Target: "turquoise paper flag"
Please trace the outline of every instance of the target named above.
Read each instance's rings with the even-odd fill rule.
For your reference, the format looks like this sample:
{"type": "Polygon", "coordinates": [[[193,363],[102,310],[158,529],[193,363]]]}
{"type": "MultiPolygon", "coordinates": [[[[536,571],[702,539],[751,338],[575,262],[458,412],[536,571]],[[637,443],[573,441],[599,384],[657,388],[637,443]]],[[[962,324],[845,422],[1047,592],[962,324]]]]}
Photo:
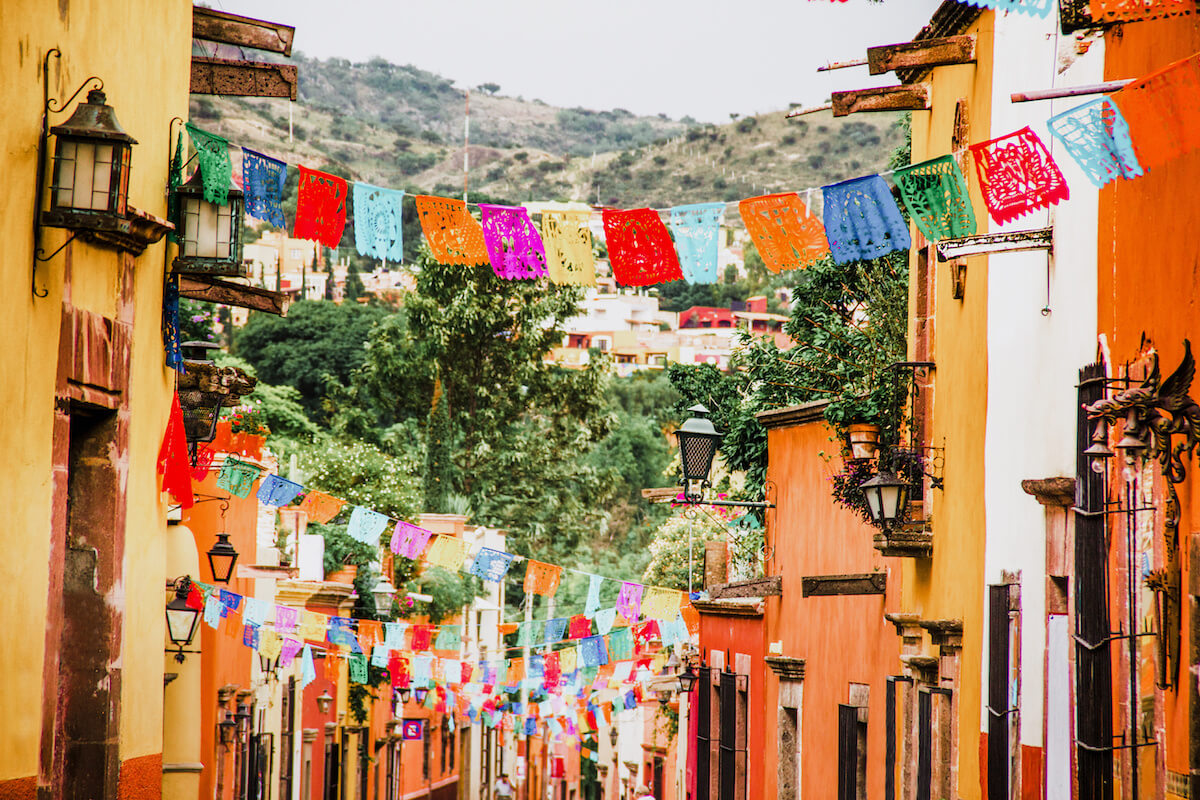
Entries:
{"type": "Polygon", "coordinates": [[[216,629],[218,626],[222,617],[223,605],[216,596],[209,596],[205,602],[203,619],[210,628],[216,629]]]}
{"type": "Polygon", "coordinates": [[[316,674],[311,647],[305,643],[303,650],[301,676],[301,688],[302,690],[315,679],[316,674]]]}
{"type": "Polygon", "coordinates": [[[591,617],[599,610],[601,605],[600,594],[603,577],[596,575],[591,575],[589,578],[589,585],[585,609],[585,615],[591,617]]]}
{"type": "Polygon", "coordinates": [[[718,250],[720,227],[725,207],[725,203],[702,203],[671,208],[670,223],[682,272],[688,284],[714,284],[718,277],[718,250]]]}
{"type": "Polygon", "coordinates": [[[359,506],[355,506],[350,519],[347,530],[348,535],[360,542],[371,545],[377,544],[380,536],[388,523],[388,517],[375,511],[359,506]]]}
{"type": "Polygon", "coordinates": [[[439,650],[455,650],[459,648],[461,644],[461,626],[457,625],[444,625],[440,627],[439,633],[434,645],[434,649],[439,650]]]}
{"type": "Polygon", "coordinates": [[[371,664],[376,667],[387,668],[389,659],[389,649],[384,645],[380,644],[376,644],[373,649],[372,653],[371,664]]]}

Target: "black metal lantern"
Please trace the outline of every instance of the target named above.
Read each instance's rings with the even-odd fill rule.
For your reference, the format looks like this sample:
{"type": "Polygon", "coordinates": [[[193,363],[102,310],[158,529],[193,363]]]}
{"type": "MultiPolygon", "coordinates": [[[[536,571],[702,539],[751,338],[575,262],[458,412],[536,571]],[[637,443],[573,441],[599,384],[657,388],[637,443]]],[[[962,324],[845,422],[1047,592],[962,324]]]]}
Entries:
{"type": "Polygon", "coordinates": [[[698,404],[688,409],[694,414],[675,432],[679,444],[685,498],[690,502],[699,502],[702,498],[704,489],[708,485],[711,466],[722,436],[706,416],[710,411],[702,405],[698,404]]]}
{"type": "Polygon", "coordinates": [[[272,658],[262,654],[260,650],[259,655],[260,667],[261,671],[271,679],[275,679],[275,669],[278,663],[278,656],[272,658]]]}
{"type": "Polygon", "coordinates": [[[185,274],[196,273],[221,276],[249,277],[249,268],[242,262],[244,215],[243,191],[231,184],[228,190],[228,199],[224,206],[205,199],[202,171],[202,167],[198,166],[191,179],[175,190],[178,198],[179,216],[177,220],[179,251],[173,262],[173,271],[185,274]]]}
{"type": "Polygon", "coordinates": [[[199,620],[199,610],[188,605],[187,600],[192,587],[191,579],[185,576],[174,581],[175,597],[167,603],[165,611],[168,635],[171,643],[179,649],[175,654],[175,660],[179,663],[185,661],[184,648],[190,645],[195,634],[199,620]]]}
{"type": "Polygon", "coordinates": [[[215,582],[229,584],[239,554],[228,540],[229,534],[225,532],[218,532],[217,540],[207,553],[210,569],[215,582]]]}
{"type": "Polygon", "coordinates": [[[417,704],[422,704],[424,703],[428,693],[428,688],[421,687],[414,690],[414,694],[417,704]]]}
{"type": "Polygon", "coordinates": [[[690,663],[685,666],[685,670],[678,675],[678,679],[680,684],[680,691],[685,694],[690,694],[699,676],[694,672],[690,663]]]}
{"type": "Polygon", "coordinates": [[[128,226],[126,219],[131,148],[137,142],[122,129],[102,90],[95,89],[88,92],[87,102],[79,104],[68,120],[49,129],[56,137],[49,209],[41,215],[42,225],[77,230],[116,231],[128,226]]]}
{"type": "Polygon", "coordinates": [[[226,708],[223,713],[223,720],[218,724],[219,730],[220,740],[223,745],[231,745],[236,741],[237,735],[237,722],[226,708]]]}
{"type": "Polygon", "coordinates": [[[333,700],[333,697],[329,694],[326,688],[322,693],[322,694],[315,698],[318,708],[319,713],[323,715],[328,713],[333,700]]]}
{"type": "Polygon", "coordinates": [[[889,471],[881,471],[878,475],[862,483],[860,487],[866,499],[871,520],[879,528],[888,530],[901,521],[906,511],[910,485],[889,471]]]}
{"type": "Polygon", "coordinates": [[[398,690],[399,698],[401,703],[406,705],[409,701],[411,697],[411,690],[408,688],[402,688],[398,690]]]}
{"type": "Polygon", "coordinates": [[[610,727],[609,737],[610,741],[613,748],[617,747],[618,737],[619,736],[617,727],[614,725],[610,727]]]}

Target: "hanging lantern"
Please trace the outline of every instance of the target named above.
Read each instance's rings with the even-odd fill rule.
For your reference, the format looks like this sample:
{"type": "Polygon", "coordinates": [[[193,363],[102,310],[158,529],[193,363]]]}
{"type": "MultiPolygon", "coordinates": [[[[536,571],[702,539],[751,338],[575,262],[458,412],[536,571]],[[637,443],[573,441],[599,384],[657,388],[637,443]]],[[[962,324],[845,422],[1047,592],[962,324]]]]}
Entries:
{"type": "MultiPolygon", "coordinates": [[[[185,436],[192,464],[195,467],[198,444],[215,440],[222,404],[222,395],[214,392],[188,391],[180,394],[185,436]]],[[[185,369],[188,363],[210,365],[215,363],[210,356],[210,352],[220,348],[216,343],[200,341],[190,341],[181,344],[180,348],[183,356],[185,369]]]]}
{"type": "Polygon", "coordinates": [[[165,611],[168,635],[171,643],[179,649],[174,656],[176,661],[180,663],[184,661],[184,648],[190,645],[196,631],[199,620],[199,610],[188,605],[187,599],[192,587],[190,579],[186,576],[175,580],[175,596],[166,606],[165,611]]]}
{"type": "Polygon", "coordinates": [[[217,541],[206,554],[209,562],[212,575],[215,582],[228,584],[232,576],[234,566],[239,554],[228,540],[229,534],[221,531],[217,536],[217,541]]]}
{"type": "Polygon", "coordinates": [[[227,203],[222,205],[205,200],[202,171],[199,165],[190,180],[176,189],[179,212],[179,252],[173,262],[173,271],[184,274],[195,273],[220,276],[249,277],[249,267],[242,261],[244,216],[243,209],[243,191],[230,184],[227,203]]]}
{"type": "Polygon", "coordinates": [[[862,483],[860,487],[866,497],[869,513],[874,524],[884,530],[889,530],[901,521],[907,508],[907,502],[910,485],[891,472],[881,471],[878,475],[862,483]]]}
{"type": "Polygon", "coordinates": [[[388,577],[384,577],[376,583],[372,593],[375,603],[378,616],[389,616],[391,612],[393,599],[397,591],[388,577]]]}
{"type": "Polygon", "coordinates": [[[692,668],[689,662],[683,671],[677,676],[680,683],[680,691],[685,694],[690,694],[699,676],[692,668]]]}
{"type": "Polygon", "coordinates": [[[713,424],[706,416],[710,412],[702,405],[698,404],[688,409],[694,414],[675,432],[679,445],[685,497],[689,502],[698,503],[702,498],[704,488],[708,485],[712,462],[722,437],[713,424]]]}
{"type": "Polygon", "coordinates": [[[322,694],[315,698],[318,708],[319,713],[323,715],[328,713],[334,698],[329,694],[326,688],[322,693],[322,694]]]}
{"type": "Polygon", "coordinates": [[[428,688],[421,687],[423,688],[416,688],[414,691],[415,699],[418,704],[423,704],[425,700],[428,693],[428,688]]]}
{"type": "Polygon", "coordinates": [[[67,121],[50,129],[56,137],[49,209],[41,215],[41,223],[48,226],[78,230],[120,230],[128,225],[126,218],[131,148],[137,142],[122,129],[102,90],[89,90],[86,103],[80,103],[67,121]]]}
{"type": "Polygon", "coordinates": [[[398,690],[398,694],[400,701],[402,705],[407,704],[411,698],[411,690],[408,688],[402,688],[398,690]]]}

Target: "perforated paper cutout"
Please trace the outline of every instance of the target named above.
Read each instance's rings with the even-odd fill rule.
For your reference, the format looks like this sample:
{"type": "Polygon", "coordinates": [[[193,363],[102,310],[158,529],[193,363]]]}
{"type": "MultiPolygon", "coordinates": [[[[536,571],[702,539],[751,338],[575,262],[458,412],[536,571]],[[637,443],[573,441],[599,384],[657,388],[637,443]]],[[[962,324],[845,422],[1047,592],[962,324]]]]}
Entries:
{"type": "Polygon", "coordinates": [[[1026,15],[1045,18],[1055,6],[1055,0],[963,0],[967,3],[979,7],[993,8],[1002,11],[1009,11],[1022,13],[1026,15]]]}
{"type": "Polygon", "coordinates": [[[624,617],[631,622],[639,619],[644,586],[641,584],[623,581],[616,605],[616,610],[624,617]]]}
{"type": "Polygon", "coordinates": [[[365,544],[374,545],[378,543],[379,538],[389,521],[388,517],[380,513],[362,506],[354,506],[347,528],[347,534],[354,539],[365,544]]]}
{"type": "Polygon", "coordinates": [[[719,235],[725,208],[725,203],[701,203],[671,208],[670,227],[674,235],[676,251],[684,278],[690,284],[711,284],[718,280],[719,235]]]}
{"type": "Polygon", "coordinates": [[[590,616],[594,615],[600,608],[601,604],[600,593],[603,581],[603,577],[598,575],[590,575],[588,592],[585,607],[585,615],[590,616]]]}
{"type": "Polygon", "coordinates": [[[265,505],[276,507],[288,505],[303,491],[302,485],[283,478],[275,474],[268,474],[260,484],[257,499],[265,505]]]}
{"type": "Polygon", "coordinates": [[[345,501],[316,490],[310,490],[306,495],[298,508],[305,513],[309,521],[318,524],[325,524],[332,520],[341,510],[344,505],[345,501]]]}
{"type": "Polygon", "coordinates": [[[355,247],[360,255],[397,263],[403,261],[402,202],[405,195],[403,191],[383,188],[356,181],[353,192],[353,200],[355,247]]]}
{"type": "Polygon", "coordinates": [[[298,201],[293,236],[300,239],[316,240],[328,248],[335,248],[339,246],[345,225],[348,185],[345,180],[337,176],[311,169],[301,165],[298,201]]]}
{"type": "Polygon", "coordinates": [[[886,184],[880,176],[876,175],[858,178],[823,187],[823,215],[825,231],[834,260],[839,263],[877,258],[896,250],[907,250],[911,244],[909,230],[886,184]]]}
{"type": "Polygon", "coordinates": [[[971,146],[980,182],[980,188],[990,215],[998,223],[1003,224],[1036,210],[1045,208],[1069,197],[1069,189],[1058,167],[1040,139],[1028,126],[1011,134],[971,146]]]}
{"type": "Polygon", "coordinates": [[[474,575],[486,581],[499,582],[503,580],[509,569],[514,558],[512,554],[484,547],[479,550],[473,561],[469,572],[474,575]]]}
{"type": "Polygon", "coordinates": [[[589,227],[590,212],[585,210],[543,210],[541,216],[541,231],[549,277],[552,282],[558,285],[572,284],[590,286],[595,285],[595,273],[591,231],[589,227]]]}
{"type": "Polygon", "coordinates": [[[488,253],[481,225],[468,211],[463,201],[450,198],[416,195],[415,201],[423,233],[432,255],[441,264],[471,266],[488,263],[488,253]]]}
{"type": "Polygon", "coordinates": [[[527,563],[527,569],[524,584],[524,592],[548,596],[553,595],[557,590],[561,575],[561,567],[529,559],[527,563]]]}
{"type": "Polygon", "coordinates": [[[774,273],[804,267],[825,257],[830,251],[821,221],[810,213],[796,193],[781,193],[745,199],[739,202],[739,211],[751,239],[768,269],[774,273]]]}
{"type": "Polygon", "coordinates": [[[663,620],[672,619],[678,614],[678,610],[682,600],[682,592],[656,587],[647,587],[641,603],[641,613],[643,617],[663,620]]]}
{"type": "Polygon", "coordinates": [[[614,277],[619,284],[627,286],[647,286],[682,279],[682,273],[674,247],[666,227],[655,210],[648,208],[625,210],[605,210],[602,214],[607,246],[614,277]]]}
{"type": "Polygon", "coordinates": [[[284,162],[246,148],[242,148],[242,174],[245,210],[248,215],[279,228],[286,226],[282,203],[286,179],[286,166],[284,162]]]}
{"type": "Polygon", "coordinates": [[[1099,23],[1127,22],[1194,13],[1197,8],[1196,0],[1089,0],[1092,19],[1099,23]]]}
{"type": "Polygon", "coordinates": [[[411,560],[418,560],[424,552],[429,540],[433,534],[428,530],[402,520],[397,522],[390,543],[390,549],[395,553],[411,560]]]}
{"type": "Polygon", "coordinates": [[[535,279],[545,276],[547,259],[542,241],[525,208],[480,204],[483,231],[490,262],[496,276],[507,280],[520,279],[535,279]]]}
{"type": "Polygon", "coordinates": [[[580,639],[592,635],[592,624],[590,619],[583,615],[577,615],[570,618],[569,627],[569,638],[574,639],[580,639]]]}
{"type": "Polygon", "coordinates": [[[454,571],[461,568],[469,551],[468,543],[452,536],[438,535],[426,554],[426,560],[430,563],[454,571]]]}
{"type": "Polygon", "coordinates": [[[1099,188],[1118,177],[1129,179],[1144,174],[1135,154],[1128,125],[1111,97],[1102,97],[1051,117],[1047,123],[1052,134],[1064,147],[1092,184],[1099,188]]]}
{"type": "Polygon", "coordinates": [[[263,471],[260,467],[228,455],[217,476],[216,486],[229,492],[233,495],[243,499],[249,497],[255,482],[263,471]]]}
{"type": "Polygon", "coordinates": [[[957,238],[976,234],[977,226],[965,179],[955,159],[948,155],[898,169],[893,173],[893,179],[900,190],[903,202],[915,224],[929,242],[934,242],[949,238],[957,238]]]}
{"type": "Polygon", "coordinates": [[[565,637],[568,627],[569,620],[566,618],[554,618],[546,621],[544,631],[544,644],[551,644],[561,641],[565,637]]]}
{"type": "Polygon", "coordinates": [[[1200,148],[1200,104],[1195,100],[1200,94],[1200,53],[1173,63],[1129,84],[1111,96],[1127,124],[1138,164],[1147,170],[1160,166],[1188,152],[1200,148]]]}
{"type": "Polygon", "coordinates": [[[184,123],[195,150],[204,190],[205,201],[219,205],[228,204],[228,192],[232,178],[232,169],[228,141],[219,135],[198,128],[189,123],[184,123]]]}

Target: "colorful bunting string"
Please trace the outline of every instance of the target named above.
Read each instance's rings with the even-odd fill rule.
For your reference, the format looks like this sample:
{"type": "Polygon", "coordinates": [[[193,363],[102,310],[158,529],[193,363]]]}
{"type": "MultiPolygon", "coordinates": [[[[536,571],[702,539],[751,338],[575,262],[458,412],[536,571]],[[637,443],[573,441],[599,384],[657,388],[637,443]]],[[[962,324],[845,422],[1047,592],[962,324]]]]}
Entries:
{"type": "Polygon", "coordinates": [[[286,163],[247,148],[242,148],[242,175],[245,211],[249,215],[279,228],[285,228],[286,222],[281,204],[286,184],[286,163]]]}
{"type": "Polygon", "coordinates": [[[1092,19],[1098,23],[1127,22],[1193,13],[1198,9],[1195,0],[1091,0],[1090,5],[1092,19]]]}
{"type": "Polygon", "coordinates": [[[1195,101],[1200,89],[1200,53],[1173,63],[1125,86],[1111,96],[1128,126],[1137,160],[1142,169],[1150,170],[1200,147],[1200,110],[1195,101]]]}
{"type": "Polygon", "coordinates": [[[531,221],[525,208],[480,204],[484,237],[490,262],[497,277],[507,280],[540,278],[546,274],[546,255],[542,241],[531,221]]]}
{"type": "Polygon", "coordinates": [[[683,277],[690,284],[714,284],[718,278],[719,234],[725,208],[725,203],[702,203],[675,207],[671,209],[670,224],[683,277]]]}
{"type": "Polygon", "coordinates": [[[415,199],[417,211],[425,238],[433,257],[441,264],[472,266],[487,263],[489,258],[482,227],[468,211],[464,202],[456,199],[421,195],[417,195],[415,199]]]}
{"type": "Polygon", "coordinates": [[[382,188],[359,182],[354,185],[353,204],[356,251],[361,255],[371,257],[384,261],[401,262],[403,258],[402,202],[406,192],[382,188]]]}
{"type": "Polygon", "coordinates": [[[627,286],[646,286],[683,279],[679,261],[669,234],[657,212],[649,207],[624,211],[607,209],[601,214],[614,277],[619,284],[627,286]]]}
{"type": "Polygon", "coordinates": [[[993,8],[999,11],[1010,11],[1043,18],[1049,15],[1055,4],[1055,0],[964,0],[969,4],[979,7],[993,8]]]}
{"type": "Polygon", "coordinates": [[[200,129],[188,122],[184,125],[195,149],[203,186],[205,201],[219,205],[225,205],[228,201],[228,191],[231,185],[232,171],[228,141],[220,136],[200,129]]]}

